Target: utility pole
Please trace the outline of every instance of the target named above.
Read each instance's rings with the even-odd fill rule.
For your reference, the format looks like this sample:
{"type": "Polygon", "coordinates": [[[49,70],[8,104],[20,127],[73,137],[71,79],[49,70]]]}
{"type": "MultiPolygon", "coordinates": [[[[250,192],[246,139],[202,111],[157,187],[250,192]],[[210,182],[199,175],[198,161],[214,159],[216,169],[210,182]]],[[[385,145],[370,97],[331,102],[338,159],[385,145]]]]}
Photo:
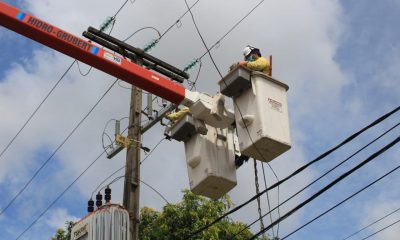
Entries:
{"type": "Polygon", "coordinates": [[[140,180],[140,168],[141,126],[140,127],[141,120],[142,98],[141,89],[134,86],[132,86],[130,108],[128,138],[132,140],[132,144],[127,149],[125,177],[124,187],[123,204],[129,212],[130,216],[130,230],[131,240],[139,240],[139,214],[140,180]]]}

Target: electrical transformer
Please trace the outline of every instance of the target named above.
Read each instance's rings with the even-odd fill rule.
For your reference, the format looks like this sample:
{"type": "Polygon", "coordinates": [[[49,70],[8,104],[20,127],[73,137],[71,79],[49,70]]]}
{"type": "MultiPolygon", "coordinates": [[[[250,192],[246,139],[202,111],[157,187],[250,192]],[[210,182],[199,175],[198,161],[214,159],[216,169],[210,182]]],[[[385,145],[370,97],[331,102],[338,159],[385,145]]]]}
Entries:
{"type": "Polygon", "coordinates": [[[130,240],[129,229],[129,214],[126,209],[119,205],[112,204],[108,204],[99,208],[95,211],[89,214],[74,225],[71,232],[71,240],[130,240]]]}

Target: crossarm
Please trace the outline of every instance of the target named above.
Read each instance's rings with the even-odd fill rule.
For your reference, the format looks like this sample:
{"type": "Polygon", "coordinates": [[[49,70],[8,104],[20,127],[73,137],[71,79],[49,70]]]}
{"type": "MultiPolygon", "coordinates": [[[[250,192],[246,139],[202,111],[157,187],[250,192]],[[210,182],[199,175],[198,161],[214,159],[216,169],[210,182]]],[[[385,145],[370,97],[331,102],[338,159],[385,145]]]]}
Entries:
{"type": "Polygon", "coordinates": [[[185,100],[185,96],[188,91],[182,86],[163,76],[159,75],[120,56],[109,51],[103,49],[89,42],[52,25],[3,2],[0,2],[0,25],[49,47],[111,75],[165,99],[175,104],[181,103],[185,100]]]}

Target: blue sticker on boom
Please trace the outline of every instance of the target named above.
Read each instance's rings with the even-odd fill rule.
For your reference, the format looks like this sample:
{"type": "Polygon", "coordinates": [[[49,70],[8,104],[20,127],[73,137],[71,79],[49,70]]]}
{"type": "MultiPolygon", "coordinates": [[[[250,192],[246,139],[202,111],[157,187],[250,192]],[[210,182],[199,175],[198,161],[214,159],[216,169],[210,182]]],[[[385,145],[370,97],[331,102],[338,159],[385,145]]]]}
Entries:
{"type": "Polygon", "coordinates": [[[99,48],[95,46],[92,46],[91,51],[91,53],[97,55],[98,51],[99,53],[99,48]]]}
{"type": "Polygon", "coordinates": [[[26,14],[22,12],[19,12],[16,17],[17,19],[21,20],[21,21],[25,18],[26,14]]]}

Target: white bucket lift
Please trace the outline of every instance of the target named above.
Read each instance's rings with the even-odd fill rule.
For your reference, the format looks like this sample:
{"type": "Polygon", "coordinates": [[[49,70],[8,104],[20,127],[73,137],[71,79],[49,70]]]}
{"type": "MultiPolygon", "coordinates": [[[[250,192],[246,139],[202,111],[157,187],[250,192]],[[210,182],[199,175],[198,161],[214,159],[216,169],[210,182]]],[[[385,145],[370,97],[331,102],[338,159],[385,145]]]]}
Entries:
{"type": "Polygon", "coordinates": [[[190,114],[186,114],[183,118],[179,119],[170,129],[170,135],[173,139],[184,142],[188,173],[191,191],[197,194],[216,199],[222,196],[231,190],[237,184],[236,177],[236,169],[234,161],[235,157],[234,146],[234,134],[233,129],[229,128],[221,129],[205,125],[203,121],[193,118],[190,114]]]}
{"type": "Polygon", "coordinates": [[[219,82],[221,93],[233,99],[235,107],[235,117],[240,149],[241,153],[247,156],[263,161],[268,162],[290,149],[291,145],[289,126],[287,102],[286,95],[289,87],[285,84],[265,74],[251,70],[242,66],[238,66],[229,73],[219,82]]]}
{"type": "Polygon", "coordinates": [[[191,97],[193,101],[190,106],[190,112],[195,119],[204,121],[208,125],[218,128],[226,128],[231,126],[234,122],[234,114],[232,110],[225,108],[225,102],[224,98],[225,98],[222,94],[218,94],[214,96],[209,96],[208,94],[202,93],[194,92],[192,97],[191,97]]]}

